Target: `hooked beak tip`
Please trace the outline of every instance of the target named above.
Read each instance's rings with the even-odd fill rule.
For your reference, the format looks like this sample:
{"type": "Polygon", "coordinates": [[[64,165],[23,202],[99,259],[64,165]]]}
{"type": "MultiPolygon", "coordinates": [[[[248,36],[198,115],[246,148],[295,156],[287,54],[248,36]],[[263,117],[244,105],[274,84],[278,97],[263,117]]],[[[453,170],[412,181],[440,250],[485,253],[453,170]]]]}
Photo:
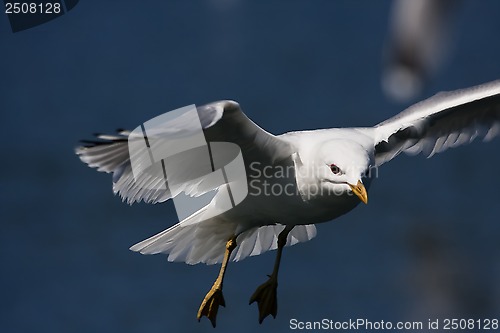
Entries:
{"type": "Polygon", "coordinates": [[[352,191],[363,203],[367,204],[368,202],[368,198],[366,189],[363,184],[359,179],[358,182],[356,185],[348,184],[350,187],[352,191]]]}

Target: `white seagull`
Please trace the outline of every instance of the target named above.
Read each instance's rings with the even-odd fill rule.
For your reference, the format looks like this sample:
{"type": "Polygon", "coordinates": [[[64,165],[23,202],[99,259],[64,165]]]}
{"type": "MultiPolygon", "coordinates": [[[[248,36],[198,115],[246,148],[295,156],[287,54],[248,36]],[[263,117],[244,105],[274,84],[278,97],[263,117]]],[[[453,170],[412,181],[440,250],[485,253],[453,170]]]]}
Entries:
{"type": "MultiPolygon", "coordinates": [[[[222,263],[217,279],[201,304],[196,318],[206,316],[215,328],[218,305],[225,306],[222,287],[228,261],[236,261],[271,250],[278,249],[274,269],[267,282],[258,287],[249,301],[258,303],[260,324],[267,315],[277,316],[277,279],[282,251],[285,246],[307,241],[316,236],[315,223],[330,221],[350,211],[361,202],[368,203],[367,190],[371,181],[370,171],[389,161],[401,153],[417,154],[421,152],[428,157],[447,149],[471,142],[477,137],[489,141],[500,133],[500,80],[457,91],[443,92],[412,106],[401,113],[372,127],[338,128],[291,132],[280,135],[272,135],[255,124],[242,111],[238,103],[231,101],[220,101],[196,108],[207,142],[229,142],[240,146],[250,190],[244,200],[232,209],[216,216],[209,215],[217,206],[223,188],[227,191],[228,183],[209,188],[187,182],[183,192],[192,196],[198,196],[210,190],[218,192],[208,204],[193,214],[167,229],[131,247],[131,250],[146,254],[167,253],[169,261],[183,261],[189,264],[205,263],[209,264],[222,263]]],[[[76,148],[76,153],[82,161],[101,172],[113,173],[113,191],[130,204],[142,201],[153,204],[166,201],[179,194],[168,189],[145,185],[161,181],[150,175],[136,180],[133,175],[127,141],[130,131],[119,131],[117,135],[98,135],[97,141],[85,141],[86,145],[76,148]]],[[[180,163],[182,170],[189,174],[192,162],[180,163]]]]}

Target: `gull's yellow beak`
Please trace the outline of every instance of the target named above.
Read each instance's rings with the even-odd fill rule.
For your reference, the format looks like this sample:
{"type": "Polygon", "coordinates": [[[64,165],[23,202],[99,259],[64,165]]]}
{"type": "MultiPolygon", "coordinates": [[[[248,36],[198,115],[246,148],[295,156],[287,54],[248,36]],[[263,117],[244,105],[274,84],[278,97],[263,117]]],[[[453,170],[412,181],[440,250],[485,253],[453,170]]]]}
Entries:
{"type": "Polygon", "coordinates": [[[368,200],[367,192],[362,182],[358,180],[358,182],[356,185],[348,184],[351,188],[354,194],[359,197],[359,198],[363,203],[367,204],[368,200]]]}

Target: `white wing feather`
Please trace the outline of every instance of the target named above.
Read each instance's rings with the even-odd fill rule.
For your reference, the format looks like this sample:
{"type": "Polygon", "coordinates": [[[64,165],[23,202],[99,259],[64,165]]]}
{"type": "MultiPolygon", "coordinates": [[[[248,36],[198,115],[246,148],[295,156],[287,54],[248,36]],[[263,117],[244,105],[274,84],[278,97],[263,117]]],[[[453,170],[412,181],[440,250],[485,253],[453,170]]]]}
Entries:
{"type": "Polygon", "coordinates": [[[465,89],[449,92],[443,92],[414,105],[397,115],[375,126],[375,162],[378,167],[403,152],[414,154],[422,153],[430,157],[447,149],[471,142],[477,137],[489,140],[500,134],[500,79],[489,83],[465,89]]]}
{"type": "MultiPolygon", "coordinates": [[[[76,148],[76,153],[84,163],[102,172],[113,173],[113,191],[130,204],[143,200],[148,203],[156,203],[165,201],[176,196],[180,192],[172,193],[164,186],[154,186],[164,181],[163,177],[152,177],[150,173],[143,172],[135,179],[132,171],[128,147],[129,131],[120,131],[118,135],[97,135],[99,141],[86,141],[87,145],[76,148]]],[[[237,144],[241,149],[245,161],[273,161],[277,159],[285,158],[290,155],[290,147],[288,143],[265,131],[250,120],[241,110],[238,103],[231,101],[221,101],[202,106],[197,108],[199,117],[207,142],[231,142],[237,144]]],[[[184,187],[177,188],[192,196],[201,195],[214,188],[202,188],[210,184],[188,181],[198,177],[191,177],[190,164],[183,161],[173,161],[178,165],[174,168],[179,173],[172,178],[184,180],[184,187]]],[[[190,124],[180,121],[173,126],[164,130],[179,133],[179,135],[187,135],[191,128],[190,124]]],[[[199,163],[208,163],[211,161],[199,161],[199,163]]]]}

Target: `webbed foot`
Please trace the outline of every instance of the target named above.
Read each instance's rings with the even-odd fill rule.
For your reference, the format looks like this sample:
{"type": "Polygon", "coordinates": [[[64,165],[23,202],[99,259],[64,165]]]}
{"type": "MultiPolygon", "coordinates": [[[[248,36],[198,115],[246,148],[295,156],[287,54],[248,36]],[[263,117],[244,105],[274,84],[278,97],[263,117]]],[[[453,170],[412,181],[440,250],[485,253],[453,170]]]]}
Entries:
{"type": "Polygon", "coordinates": [[[225,307],[225,302],[222,291],[221,287],[214,284],[214,285],[211,289],[207,294],[202,302],[198,311],[197,318],[199,322],[202,316],[206,316],[211,322],[213,327],[216,328],[216,319],[218,308],[220,305],[225,307]]]}
{"type": "Polygon", "coordinates": [[[271,275],[267,281],[258,287],[251,297],[249,304],[252,304],[253,302],[257,302],[259,311],[259,323],[261,324],[268,315],[272,315],[274,319],[277,314],[277,278],[271,275]]]}

